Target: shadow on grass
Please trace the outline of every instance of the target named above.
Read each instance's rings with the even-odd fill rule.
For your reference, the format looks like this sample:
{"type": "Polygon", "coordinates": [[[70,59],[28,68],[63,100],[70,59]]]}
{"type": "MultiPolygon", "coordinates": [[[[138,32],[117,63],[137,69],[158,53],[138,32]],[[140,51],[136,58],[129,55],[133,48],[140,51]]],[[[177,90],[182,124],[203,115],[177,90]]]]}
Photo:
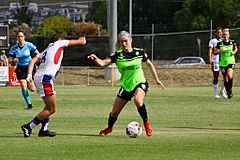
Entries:
{"type": "Polygon", "coordinates": [[[81,136],[94,137],[103,137],[101,135],[97,134],[92,134],[84,133],[86,134],[80,133],[57,133],[57,136],[81,136]]]}
{"type": "Polygon", "coordinates": [[[12,133],[14,134],[0,135],[0,139],[11,138],[24,138],[23,134],[19,133],[12,133]]]}
{"type": "MultiPolygon", "coordinates": [[[[85,133],[87,134],[77,133],[57,133],[56,137],[57,136],[75,136],[90,137],[102,137],[101,135],[97,134],[89,134],[85,133]]],[[[5,139],[12,138],[24,138],[23,134],[21,133],[14,133],[12,134],[4,135],[0,135],[0,139],[4,139],[7,138],[5,139]]],[[[32,135],[35,136],[35,134],[31,134],[32,137],[32,135]]]]}

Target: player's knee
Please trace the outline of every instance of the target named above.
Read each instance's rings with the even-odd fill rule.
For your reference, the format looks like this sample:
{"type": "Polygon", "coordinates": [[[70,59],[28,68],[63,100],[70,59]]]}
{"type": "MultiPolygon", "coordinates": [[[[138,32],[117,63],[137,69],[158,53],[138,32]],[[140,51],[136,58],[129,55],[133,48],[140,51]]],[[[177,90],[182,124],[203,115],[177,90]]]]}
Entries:
{"type": "Polygon", "coordinates": [[[53,109],[52,107],[51,114],[54,114],[56,111],[56,107],[54,107],[53,109]]]}
{"type": "Polygon", "coordinates": [[[139,98],[135,97],[134,100],[134,102],[137,107],[141,107],[143,104],[143,100],[139,98]]]}

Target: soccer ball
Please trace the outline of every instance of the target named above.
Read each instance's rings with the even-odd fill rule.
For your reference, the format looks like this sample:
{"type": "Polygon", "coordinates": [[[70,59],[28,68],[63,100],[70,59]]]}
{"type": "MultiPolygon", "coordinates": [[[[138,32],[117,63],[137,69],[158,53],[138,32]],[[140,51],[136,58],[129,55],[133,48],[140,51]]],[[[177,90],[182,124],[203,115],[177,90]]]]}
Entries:
{"type": "Polygon", "coordinates": [[[136,138],[142,134],[142,129],[141,125],[137,122],[130,122],[127,127],[126,130],[126,134],[131,138],[136,138]]]}

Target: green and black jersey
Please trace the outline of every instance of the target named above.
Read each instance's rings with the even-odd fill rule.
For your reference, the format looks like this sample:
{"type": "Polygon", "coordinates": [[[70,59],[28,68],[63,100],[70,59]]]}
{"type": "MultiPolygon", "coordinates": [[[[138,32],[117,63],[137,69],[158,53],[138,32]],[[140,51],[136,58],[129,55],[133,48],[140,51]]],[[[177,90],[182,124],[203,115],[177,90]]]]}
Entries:
{"type": "Polygon", "coordinates": [[[118,50],[109,56],[109,59],[110,57],[112,63],[116,63],[116,65],[121,75],[120,82],[120,86],[124,88],[125,90],[129,92],[133,90],[138,84],[147,82],[146,81],[146,79],[145,79],[142,67],[142,62],[145,62],[149,59],[143,50],[144,49],[134,48],[133,47],[133,51],[129,53],[127,53],[123,50],[118,50]]]}
{"type": "Polygon", "coordinates": [[[224,50],[224,52],[222,53],[220,53],[220,64],[219,62],[220,67],[225,67],[229,65],[230,64],[235,64],[235,56],[231,53],[234,51],[234,47],[237,45],[235,41],[233,40],[229,40],[229,42],[223,42],[225,41],[218,42],[216,48],[221,49],[219,50],[224,50]]]}

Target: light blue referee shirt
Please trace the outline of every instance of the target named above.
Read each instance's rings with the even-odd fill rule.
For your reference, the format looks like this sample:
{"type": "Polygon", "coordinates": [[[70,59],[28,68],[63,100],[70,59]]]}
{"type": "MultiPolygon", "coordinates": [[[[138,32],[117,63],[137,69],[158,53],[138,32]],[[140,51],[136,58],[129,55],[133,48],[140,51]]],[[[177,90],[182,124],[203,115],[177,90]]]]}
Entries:
{"type": "Polygon", "coordinates": [[[32,53],[38,48],[35,45],[30,42],[25,41],[24,45],[25,46],[21,47],[20,48],[18,43],[11,47],[9,51],[9,56],[12,56],[18,58],[18,62],[17,65],[22,66],[28,66],[28,65],[32,58],[31,55],[31,51],[32,53]]]}

